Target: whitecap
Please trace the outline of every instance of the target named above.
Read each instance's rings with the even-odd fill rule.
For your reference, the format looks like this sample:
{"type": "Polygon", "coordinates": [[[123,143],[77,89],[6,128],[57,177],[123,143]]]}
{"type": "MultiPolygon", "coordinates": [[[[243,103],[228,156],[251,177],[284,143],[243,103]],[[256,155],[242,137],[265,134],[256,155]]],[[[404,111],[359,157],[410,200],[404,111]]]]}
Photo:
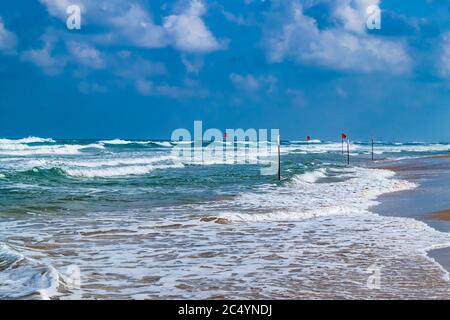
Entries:
{"type": "Polygon", "coordinates": [[[47,138],[33,137],[30,136],[30,137],[18,139],[0,139],[0,144],[18,144],[25,143],[23,144],[34,143],[53,143],[56,141],[51,138],[47,138]]]}
{"type": "Polygon", "coordinates": [[[180,163],[176,164],[165,164],[155,165],[133,166],[124,166],[104,167],[100,167],[91,169],[71,168],[61,168],[63,172],[71,176],[77,177],[92,178],[110,178],[118,177],[136,175],[144,175],[149,173],[157,169],[180,168],[184,166],[180,163]]]}

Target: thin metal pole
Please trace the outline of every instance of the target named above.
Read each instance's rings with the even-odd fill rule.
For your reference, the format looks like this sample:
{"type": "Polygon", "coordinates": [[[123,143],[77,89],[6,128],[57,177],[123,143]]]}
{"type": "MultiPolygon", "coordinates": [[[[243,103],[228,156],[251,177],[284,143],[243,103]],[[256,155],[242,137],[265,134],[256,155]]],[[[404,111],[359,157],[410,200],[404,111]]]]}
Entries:
{"type": "Polygon", "coordinates": [[[278,172],[277,177],[280,182],[281,179],[281,162],[280,145],[280,136],[279,134],[277,138],[278,150],[278,172]]]}
{"type": "Polygon", "coordinates": [[[342,155],[344,155],[344,140],[342,137],[342,155]]]}
{"type": "Polygon", "coordinates": [[[372,162],[374,159],[374,139],[372,139],[372,162]]]}
{"type": "Polygon", "coordinates": [[[347,162],[348,166],[350,164],[350,160],[349,147],[349,139],[347,139],[347,162]]]}

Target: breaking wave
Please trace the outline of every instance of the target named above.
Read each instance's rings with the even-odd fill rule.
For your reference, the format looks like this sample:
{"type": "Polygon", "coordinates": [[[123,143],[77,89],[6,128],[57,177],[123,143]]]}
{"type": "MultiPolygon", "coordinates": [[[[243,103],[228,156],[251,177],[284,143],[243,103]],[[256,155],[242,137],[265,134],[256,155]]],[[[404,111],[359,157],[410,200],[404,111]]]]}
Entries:
{"type": "Polygon", "coordinates": [[[376,198],[385,193],[408,190],[417,187],[415,183],[394,178],[394,172],[388,170],[359,168],[352,168],[352,170],[345,169],[341,170],[341,174],[335,175],[338,169],[334,169],[333,178],[340,177],[342,180],[318,183],[318,179],[325,179],[332,174],[324,169],[320,169],[294,176],[288,186],[282,187],[266,187],[265,193],[248,193],[241,196],[237,201],[240,206],[262,211],[270,209],[268,213],[224,213],[221,217],[234,221],[268,221],[301,220],[315,217],[333,215],[349,215],[365,213],[372,206],[377,204],[376,198]]]}

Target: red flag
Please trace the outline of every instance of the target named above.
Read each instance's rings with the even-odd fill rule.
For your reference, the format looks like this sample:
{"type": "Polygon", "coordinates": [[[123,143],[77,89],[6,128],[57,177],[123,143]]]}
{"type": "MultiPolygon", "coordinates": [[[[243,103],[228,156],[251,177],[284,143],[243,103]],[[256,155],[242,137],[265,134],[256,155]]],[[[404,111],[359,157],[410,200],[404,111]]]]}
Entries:
{"type": "Polygon", "coordinates": [[[344,133],[342,133],[342,139],[346,139],[347,137],[348,136],[344,133]]]}
{"type": "Polygon", "coordinates": [[[227,132],[224,132],[224,139],[228,138],[227,137],[227,132]]]}
{"type": "Polygon", "coordinates": [[[306,139],[308,141],[312,140],[311,139],[311,136],[307,136],[306,139]]]}

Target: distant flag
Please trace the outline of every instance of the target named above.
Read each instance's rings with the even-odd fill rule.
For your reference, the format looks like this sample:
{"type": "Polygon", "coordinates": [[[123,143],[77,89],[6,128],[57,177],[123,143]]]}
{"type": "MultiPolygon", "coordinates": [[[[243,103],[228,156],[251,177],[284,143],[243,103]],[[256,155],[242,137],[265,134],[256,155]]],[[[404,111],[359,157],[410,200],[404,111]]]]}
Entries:
{"type": "Polygon", "coordinates": [[[347,135],[344,133],[343,132],[341,136],[342,138],[342,155],[344,155],[344,140],[347,139],[347,135]]]}
{"type": "Polygon", "coordinates": [[[224,136],[223,134],[225,140],[226,138],[227,140],[227,135],[228,137],[227,132],[224,132],[224,136]]]}
{"type": "Polygon", "coordinates": [[[307,141],[311,141],[311,136],[308,135],[306,138],[307,141]]]}

